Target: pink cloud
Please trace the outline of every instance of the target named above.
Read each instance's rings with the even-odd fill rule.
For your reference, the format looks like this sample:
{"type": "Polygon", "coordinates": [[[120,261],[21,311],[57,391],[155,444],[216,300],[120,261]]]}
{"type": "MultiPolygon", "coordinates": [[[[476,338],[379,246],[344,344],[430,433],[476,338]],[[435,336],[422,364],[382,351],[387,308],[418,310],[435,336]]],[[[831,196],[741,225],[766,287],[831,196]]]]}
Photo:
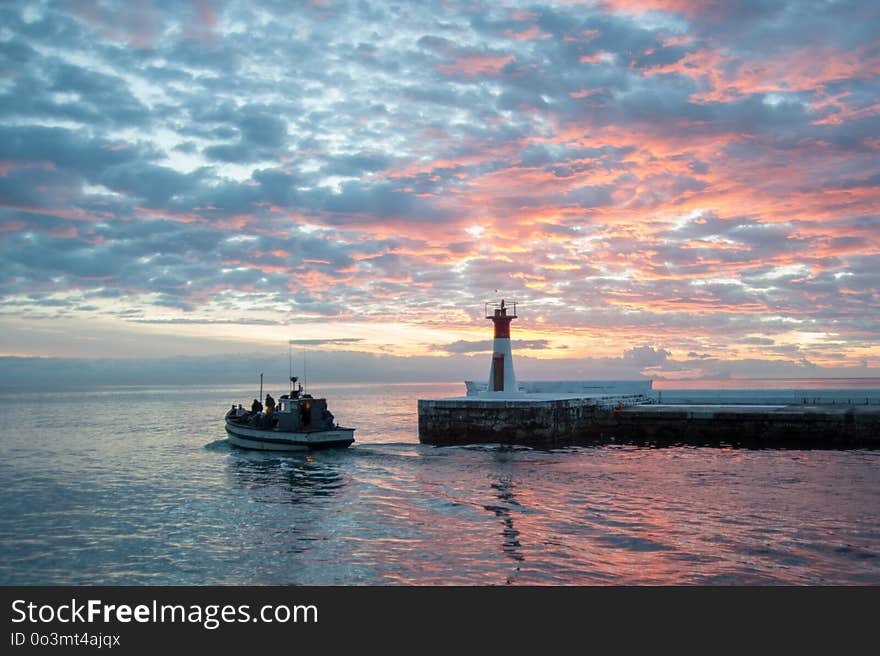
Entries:
{"type": "Polygon", "coordinates": [[[453,64],[442,64],[438,66],[438,70],[445,75],[462,75],[467,77],[486,76],[492,76],[500,74],[502,68],[515,59],[513,55],[470,55],[459,58],[453,64]]]}

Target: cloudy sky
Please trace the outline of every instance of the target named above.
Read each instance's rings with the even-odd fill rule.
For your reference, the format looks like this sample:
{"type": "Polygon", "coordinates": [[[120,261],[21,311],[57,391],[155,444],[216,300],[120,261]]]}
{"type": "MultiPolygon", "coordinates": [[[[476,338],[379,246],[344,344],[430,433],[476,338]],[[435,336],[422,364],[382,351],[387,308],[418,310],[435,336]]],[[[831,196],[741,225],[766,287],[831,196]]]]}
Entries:
{"type": "Polygon", "coordinates": [[[133,357],[285,350],[289,338],[335,350],[401,356],[463,357],[486,350],[490,334],[482,304],[500,294],[520,304],[514,334],[523,357],[628,365],[647,375],[876,373],[880,364],[880,6],[873,2],[620,0],[604,2],[457,2],[146,0],[136,1],[3,2],[0,17],[0,354],[10,356],[133,357]]]}

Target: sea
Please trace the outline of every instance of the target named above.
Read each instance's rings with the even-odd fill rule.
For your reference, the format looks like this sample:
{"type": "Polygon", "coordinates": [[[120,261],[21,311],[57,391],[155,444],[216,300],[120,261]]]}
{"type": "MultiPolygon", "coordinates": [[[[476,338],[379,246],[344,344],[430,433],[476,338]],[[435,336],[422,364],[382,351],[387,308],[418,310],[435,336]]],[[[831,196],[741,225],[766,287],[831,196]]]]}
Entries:
{"type": "MultiPolygon", "coordinates": [[[[259,386],[188,386],[97,389],[47,393],[4,393],[0,397],[0,585],[467,585],[880,585],[880,450],[788,450],[682,446],[654,447],[607,445],[546,450],[497,446],[436,447],[418,444],[417,399],[462,395],[463,383],[397,384],[312,384],[310,393],[326,397],[339,423],[358,428],[351,448],[294,454],[245,451],[227,444],[223,416],[232,403],[250,404],[259,386]]],[[[812,387],[880,387],[877,381],[812,381],[812,387]]],[[[803,381],[764,381],[764,389],[803,387],[803,381]]],[[[725,386],[762,387],[755,380],[725,386]]],[[[286,390],[266,385],[276,398],[286,390]]]]}

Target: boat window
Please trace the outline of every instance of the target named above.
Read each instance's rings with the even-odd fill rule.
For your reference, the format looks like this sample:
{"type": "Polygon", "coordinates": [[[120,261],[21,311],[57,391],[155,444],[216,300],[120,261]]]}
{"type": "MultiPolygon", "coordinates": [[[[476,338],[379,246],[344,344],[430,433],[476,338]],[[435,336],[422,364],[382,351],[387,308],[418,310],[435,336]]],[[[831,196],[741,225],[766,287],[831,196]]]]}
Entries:
{"type": "Polygon", "coordinates": [[[303,426],[308,426],[311,421],[311,403],[307,402],[300,404],[300,416],[301,422],[303,426]]]}

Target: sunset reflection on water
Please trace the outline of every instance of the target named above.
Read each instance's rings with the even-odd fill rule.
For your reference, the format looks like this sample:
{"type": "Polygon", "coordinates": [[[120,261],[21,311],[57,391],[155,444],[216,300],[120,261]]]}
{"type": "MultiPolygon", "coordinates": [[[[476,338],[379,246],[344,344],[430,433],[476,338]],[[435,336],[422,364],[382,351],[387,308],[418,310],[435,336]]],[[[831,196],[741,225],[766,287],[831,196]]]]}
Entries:
{"type": "Polygon", "coordinates": [[[603,446],[542,450],[494,446],[434,447],[419,445],[415,433],[415,400],[440,395],[454,386],[414,386],[381,390],[373,398],[361,387],[327,389],[336,418],[359,428],[351,448],[299,455],[250,452],[228,446],[222,426],[223,411],[244,389],[144,390],[126,415],[112,410],[132,401],[129,393],[62,396],[51,406],[41,406],[39,395],[3,401],[0,481],[5,489],[0,525],[5,540],[0,579],[4,584],[387,584],[536,585],[629,584],[880,584],[880,451],[751,450],[730,448],[603,446]],[[174,417],[157,430],[156,417],[174,417]]]}

